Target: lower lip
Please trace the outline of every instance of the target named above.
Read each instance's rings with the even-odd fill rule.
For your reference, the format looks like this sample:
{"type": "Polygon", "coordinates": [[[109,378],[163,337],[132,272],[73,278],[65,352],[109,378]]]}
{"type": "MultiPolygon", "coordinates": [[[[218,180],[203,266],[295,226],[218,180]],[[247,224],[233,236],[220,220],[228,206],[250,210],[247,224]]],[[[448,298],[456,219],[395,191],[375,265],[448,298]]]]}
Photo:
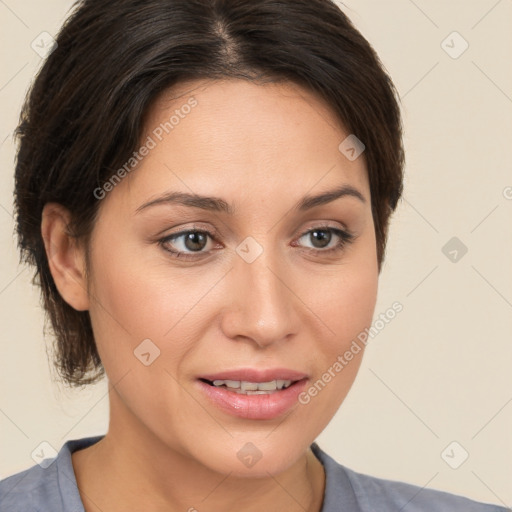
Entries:
{"type": "Polygon", "coordinates": [[[200,380],[197,381],[202,392],[217,406],[226,413],[246,419],[261,420],[266,420],[278,417],[286,412],[298,402],[298,395],[305,389],[307,382],[307,377],[294,383],[286,389],[267,394],[246,395],[237,393],[221,387],[216,387],[200,380]]]}

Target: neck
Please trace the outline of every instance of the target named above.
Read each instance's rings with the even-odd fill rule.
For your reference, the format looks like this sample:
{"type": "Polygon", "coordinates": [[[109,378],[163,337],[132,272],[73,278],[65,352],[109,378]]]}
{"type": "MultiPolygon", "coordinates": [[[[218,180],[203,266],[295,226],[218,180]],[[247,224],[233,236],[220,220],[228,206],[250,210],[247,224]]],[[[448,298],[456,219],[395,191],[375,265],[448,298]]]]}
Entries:
{"type": "Polygon", "coordinates": [[[75,452],[72,457],[79,490],[86,512],[99,512],[107,510],[111,512],[126,512],[140,510],[201,512],[205,510],[216,512],[231,510],[278,512],[285,510],[292,512],[320,512],[325,486],[325,475],[323,467],[310,448],[286,470],[278,474],[257,478],[237,477],[230,473],[223,474],[206,467],[197,460],[166,445],[142,424],[134,420],[133,416],[111,396],[110,421],[109,431],[103,439],[88,448],[75,452]]]}

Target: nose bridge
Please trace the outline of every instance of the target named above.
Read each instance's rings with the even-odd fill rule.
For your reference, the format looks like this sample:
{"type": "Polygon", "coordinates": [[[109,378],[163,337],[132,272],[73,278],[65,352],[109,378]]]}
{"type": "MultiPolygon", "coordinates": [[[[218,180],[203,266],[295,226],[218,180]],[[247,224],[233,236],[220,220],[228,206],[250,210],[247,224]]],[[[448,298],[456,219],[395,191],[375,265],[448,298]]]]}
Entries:
{"type": "Polygon", "coordinates": [[[230,309],[225,318],[225,324],[226,334],[232,337],[241,336],[250,338],[260,346],[268,345],[284,338],[293,331],[292,319],[293,315],[293,306],[292,293],[285,284],[287,279],[285,268],[277,250],[263,247],[253,239],[245,240],[237,249],[237,254],[234,260],[233,272],[230,272],[232,299],[230,303],[230,309]]]}

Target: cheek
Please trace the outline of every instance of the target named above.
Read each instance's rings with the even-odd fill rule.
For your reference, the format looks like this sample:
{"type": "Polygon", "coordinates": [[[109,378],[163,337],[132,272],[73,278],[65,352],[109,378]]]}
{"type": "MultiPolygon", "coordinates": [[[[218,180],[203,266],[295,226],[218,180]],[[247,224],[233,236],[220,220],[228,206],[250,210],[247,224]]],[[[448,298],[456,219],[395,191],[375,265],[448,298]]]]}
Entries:
{"type": "Polygon", "coordinates": [[[360,276],[355,272],[333,283],[328,294],[324,299],[324,304],[320,311],[325,323],[329,328],[326,333],[320,341],[321,364],[317,367],[318,373],[317,377],[326,382],[335,381],[329,386],[333,411],[335,411],[350,388],[357,374],[364,353],[365,345],[358,340],[358,336],[368,328],[371,324],[375,306],[377,289],[376,280],[368,276],[360,276]],[[330,372],[330,376],[325,373],[330,372]]]}
{"type": "Polygon", "coordinates": [[[96,299],[94,307],[98,327],[116,330],[131,338],[134,343],[140,338],[145,339],[155,335],[157,327],[167,320],[160,315],[159,307],[164,297],[171,306],[171,298],[176,296],[178,283],[159,278],[152,265],[144,260],[148,247],[141,243],[133,241],[133,234],[127,231],[128,225],[123,231],[106,223],[99,226],[94,239],[94,250],[91,255],[91,263],[94,270],[92,278],[92,290],[96,299]]]}
{"type": "Polygon", "coordinates": [[[357,337],[371,325],[376,302],[378,286],[378,274],[376,263],[370,254],[366,259],[359,251],[357,263],[351,260],[328,279],[322,281],[322,285],[313,297],[316,303],[314,310],[318,312],[323,324],[328,327],[322,330],[325,334],[318,340],[316,355],[315,375],[307,389],[299,397],[299,403],[314,417],[315,435],[319,435],[325,426],[331,419],[347,396],[356,377],[362,361],[365,345],[357,337]]]}
{"type": "Polygon", "coordinates": [[[374,312],[377,294],[377,276],[367,270],[358,271],[354,269],[349,274],[345,275],[337,281],[333,279],[333,283],[329,288],[328,296],[325,301],[324,310],[332,322],[332,330],[343,340],[351,339],[355,336],[370,323],[374,312]]]}
{"type": "Polygon", "coordinates": [[[365,235],[365,239],[361,239],[359,245],[335,266],[329,274],[318,281],[318,285],[309,296],[313,302],[311,307],[325,323],[328,328],[324,340],[325,353],[332,357],[334,352],[338,353],[345,350],[357,336],[361,332],[371,324],[377,299],[378,285],[378,269],[375,248],[375,241],[373,237],[365,235]]]}
{"type": "Polygon", "coordinates": [[[364,355],[365,345],[357,337],[371,325],[376,302],[378,287],[378,270],[374,238],[369,236],[343,260],[342,264],[332,272],[328,279],[324,278],[313,297],[316,302],[315,310],[328,328],[323,329],[324,334],[318,341],[318,362],[315,378],[299,401],[313,414],[317,415],[317,435],[336,412],[346,397],[356,377],[364,355]]]}
{"type": "Polygon", "coordinates": [[[95,298],[91,304],[90,313],[99,353],[109,377],[113,380],[120,377],[129,369],[137,372],[146,369],[133,354],[145,339],[151,340],[150,348],[163,357],[155,360],[158,367],[164,362],[173,372],[198,336],[199,322],[193,322],[202,306],[201,299],[220,277],[213,272],[192,272],[186,269],[171,270],[169,261],[164,256],[155,259],[154,252],[146,247],[127,244],[119,234],[104,229],[97,236],[95,243],[97,247],[109,247],[109,251],[96,251],[91,257],[91,264],[94,270],[91,289],[95,298]]]}

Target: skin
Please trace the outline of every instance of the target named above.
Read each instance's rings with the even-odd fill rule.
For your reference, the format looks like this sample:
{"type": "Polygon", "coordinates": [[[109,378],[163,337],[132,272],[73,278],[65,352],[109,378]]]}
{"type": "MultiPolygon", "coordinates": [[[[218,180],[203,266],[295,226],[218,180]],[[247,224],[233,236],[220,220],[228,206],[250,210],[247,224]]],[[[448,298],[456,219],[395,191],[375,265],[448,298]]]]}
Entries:
{"type": "Polygon", "coordinates": [[[284,83],[263,85],[239,80],[187,82],[160,96],[149,112],[144,139],[193,95],[199,104],[102,200],[89,248],[91,272],[86,276],[84,249],[65,235],[69,214],[62,206],[52,203],[45,206],[42,228],[53,277],[63,298],[77,310],[89,310],[98,349],[109,380],[110,424],[105,438],[92,447],[75,452],[71,458],[86,511],[159,511],[320,511],[325,487],[324,469],[309,447],[332,418],[349,391],[362,361],[363,349],[307,405],[297,403],[290,412],[273,420],[251,420],[232,416],[217,408],[196,388],[197,375],[241,367],[270,368],[283,367],[308,373],[311,385],[347,350],[357,334],[371,325],[377,296],[378,270],[369,186],[364,156],[350,162],[337,148],[348,133],[321,99],[294,84],[284,83]],[[218,196],[236,208],[235,216],[165,203],[136,212],[140,206],[171,190],[218,196]],[[187,261],[172,256],[158,240],[175,232],[196,228],[217,232],[217,240],[208,238],[198,256],[181,237],[166,247],[195,254],[197,259],[187,261]],[[304,196],[326,191],[346,183],[360,191],[366,202],[348,195],[302,213],[292,208],[304,196]],[[325,224],[354,233],[352,242],[328,254],[322,251],[336,246],[339,237],[333,233],[327,248],[319,244],[310,231],[325,224]],[[159,348],[161,355],[146,367],[133,354],[137,346],[148,337],[159,348]],[[262,254],[250,264],[237,254],[236,247],[250,235],[264,248],[262,254]],[[261,459],[250,468],[241,463],[236,453],[249,441],[263,453],[261,459]]]}

